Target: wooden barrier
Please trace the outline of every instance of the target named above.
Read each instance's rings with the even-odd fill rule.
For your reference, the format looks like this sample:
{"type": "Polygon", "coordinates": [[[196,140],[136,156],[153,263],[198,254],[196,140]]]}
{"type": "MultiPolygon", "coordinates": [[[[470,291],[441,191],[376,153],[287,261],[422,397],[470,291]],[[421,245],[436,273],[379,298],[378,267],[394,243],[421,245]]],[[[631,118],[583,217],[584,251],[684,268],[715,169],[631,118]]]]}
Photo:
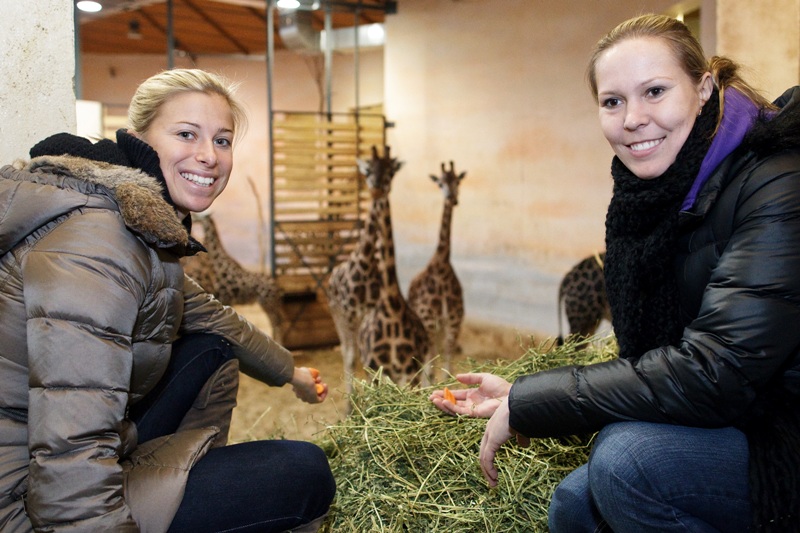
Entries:
{"type": "Polygon", "coordinates": [[[285,294],[284,310],[289,320],[284,342],[288,348],[298,348],[338,344],[338,338],[330,316],[322,287],[332,268],[346,258],[357,242],[369,207],[369,194],[357,167],[357,159],[370,157],[371,146],[384,146],[386,122],[382,114],[330,114],[275,112],[273,116],[272,179],[273,272],[285,294]]]}

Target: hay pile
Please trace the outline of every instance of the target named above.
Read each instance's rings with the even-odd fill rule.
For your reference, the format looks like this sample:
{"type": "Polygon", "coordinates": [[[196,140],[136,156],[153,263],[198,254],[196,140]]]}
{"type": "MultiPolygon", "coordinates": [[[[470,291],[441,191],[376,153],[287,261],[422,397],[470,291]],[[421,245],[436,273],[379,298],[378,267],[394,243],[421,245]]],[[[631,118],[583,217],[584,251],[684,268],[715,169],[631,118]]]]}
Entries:
{"type": "MultiPolygon", "coordinates": [[[[353,412],[344,421],[327,429],[317,442],[327,453],[337,484],[337,496],[322,532],[492,532],[547,531],[547,510],[551,494],[558,482],[571,471],[585,462],[588,456],[590,436],[532,440],[530,448],[522,448],[510,441],[499,452],[496,461],[500,476],[498,486],[491,490],[481,475],[478,460],[480,443],[487,420],[447,416],[437,409],[427,400],[432,388],[400,388],[376,374],[371,381],[356,381],[353,397],[353,412]]],[[[543,347],[531,348],[518,360],[473,366],[475,371],[492,372],[513,381],[517,376],[568,364],[585,364],[611,358],[614,346],[607,342],[598,347],[579,352],[573,344],[546,351],[543,347]]],[[[442,385],[462,387],[453,380],[442,385]]]]}

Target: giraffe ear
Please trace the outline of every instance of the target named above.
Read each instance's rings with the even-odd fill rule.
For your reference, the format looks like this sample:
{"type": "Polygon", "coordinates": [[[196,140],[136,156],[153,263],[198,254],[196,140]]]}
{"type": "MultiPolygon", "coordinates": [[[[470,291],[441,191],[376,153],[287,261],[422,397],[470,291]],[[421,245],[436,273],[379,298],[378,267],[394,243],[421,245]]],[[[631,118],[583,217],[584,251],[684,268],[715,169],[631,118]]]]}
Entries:
{"type": "Polygon", "coordinates": [[[393,164],[395,172],[399,171],[402,167],[404,164],[404,162],[403,161],[395,160],[394,165],[393,164]]]}
{"type": "Polygon", "coordinates": [[[431,180],[435,183],[438,183],[438,177],[436,175],[430,174],[429,176],[431,180]]]}
{"type": "Polygon", "coordinates": [[[466,171],[462,171],[457,178],[459,182],[465,177],[466,173],[466,171]]]}
{"type": "Polygon", "coordinates": [[[370,165],[370,163],[366,161],[359,159],[358,158],[356,162],[359,171],[362,175],[367,176],[369,175],[370,165]]]}

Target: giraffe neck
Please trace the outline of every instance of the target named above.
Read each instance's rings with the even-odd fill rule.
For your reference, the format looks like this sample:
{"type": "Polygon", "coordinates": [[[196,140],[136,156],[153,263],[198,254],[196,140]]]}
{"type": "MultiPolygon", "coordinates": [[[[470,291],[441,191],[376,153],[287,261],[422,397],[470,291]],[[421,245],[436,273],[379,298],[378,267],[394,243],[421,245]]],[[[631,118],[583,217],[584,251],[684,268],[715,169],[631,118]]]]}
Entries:
{"type": "Polygon", "coordinates": [[[435,254],[438,259],[445,262],[449,261],[450,255],[451,222],[454,203],[450,197],[445,200],[443,211],[438,243],[435,254]]]}
{"type": "Polygon", "coordinates": [[[361,256],[371,256],[374,252],[379,230],[379,219],[383,207],[380,201],[382,198],[377,198],[372,201],[366,223],[359,239],[358,249],[361,256]]]}
{"type": "Polygon", "coordinates": [[[218,270],[228,267],[232,260],[222,246],[216,226],[215,222],[209,218],[205,218],[202,225],[204,233],[203,242],[208,251],[209,256],[215,269],[218,270]]]}
{"type": "Polygon", "coordinates": [[[219,237],[214,222],[208,219],[202,219],[201,226],[203,229],[203,245],[207,248],[209,256],[215,253],[219,247],[219,237]]]}
{"type": "Polygon", "coordinates": [[[397,278],[390,208],[388,197],[384,197],[376,201],[380,203],[380,216],[378,216],[378,223],[381,237],[378,241],[378,246],[379,266],[382,278],[381,289],[381,297],[385,299],[395,300],[401,297],[401,294],[397,278]]]}

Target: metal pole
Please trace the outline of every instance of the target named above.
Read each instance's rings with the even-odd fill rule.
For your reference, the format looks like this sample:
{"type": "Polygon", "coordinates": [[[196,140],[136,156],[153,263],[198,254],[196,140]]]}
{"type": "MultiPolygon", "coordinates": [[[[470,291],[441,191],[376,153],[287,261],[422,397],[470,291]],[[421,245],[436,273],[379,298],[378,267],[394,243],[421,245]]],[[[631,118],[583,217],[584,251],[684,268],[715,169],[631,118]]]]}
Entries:
{"type": "Polygon", "coordinates": [[[332,7],[330,2],[326,2],[325,11],[325,17],[324,24],[326,39],[324,55],[325,62],[326,106],[326,112],[330,120],[332,110],[331,100],[332,88],[332,50],[333,46],[332,41],[332,7]]]}
{"type": "Polygon", "coordinates": [[[79,11],[74,3],[73,8],[74,34],[74,45],[75,67],[74,90],[76,99],[82,99],[82,61],[80,47],[80,33],[79,11]]]}
{"type": "Polygon", "coordinates": [[[175,45],[173,21],[173,0],[167,0],[167,36],[168,58],[168,69],[174,69],[174,53],[175,45]]]}
{"type": "Polygon", "coordinates": [[[360,110],[360,98],[359,75],[360,68],[359,65],[360,54],[359,31],[359,21],[360,9],[356,6],[354,13],[354,60],[355,82],[355,108],[357,115],[357,121],[360,110]]]}
{"type": "Polygon", "coordinates": [[[269,191],[269,195],[270,223],[269,227],[270,243],[270,271],[274,276],[276,271],[275,225],[274,166],[275,168],[273,133],[274,124],[273,109],[273,76],[274,54],[274,17],[272,4],[272,0],[265,0],[266,4],[267,48],[267,63],[266,67],[267,83],[267,99],[268,129],[267,140],[269,147],[269,178],[270,182],[269,191]]]}

